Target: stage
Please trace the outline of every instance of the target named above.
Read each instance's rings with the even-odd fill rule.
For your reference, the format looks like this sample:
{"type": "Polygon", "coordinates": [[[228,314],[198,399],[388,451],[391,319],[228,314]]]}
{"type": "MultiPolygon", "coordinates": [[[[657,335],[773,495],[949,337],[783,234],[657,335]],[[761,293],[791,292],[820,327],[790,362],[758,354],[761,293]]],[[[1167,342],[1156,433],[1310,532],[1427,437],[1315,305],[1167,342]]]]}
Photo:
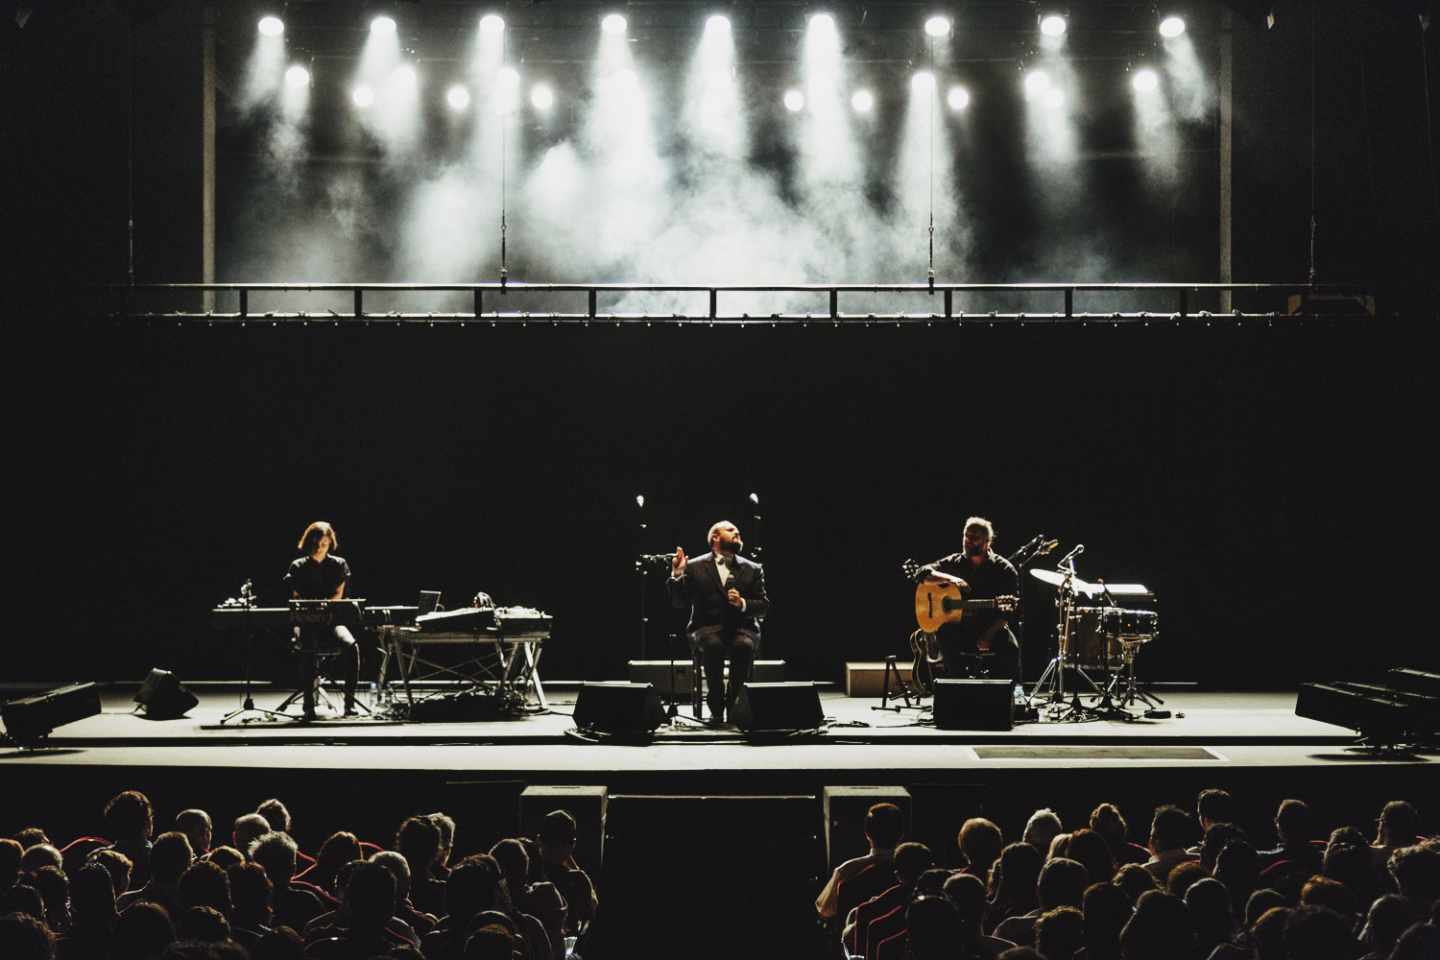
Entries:
{"type": "MultiPolygon", "coordinates": [[[[307,725],[285,722],[219,723],[242,699],[239,686],[199,684],[199,705],[179,720],[150,721],[132,712],[135,686],[107,688],[101,714],[58,729],[42,750],[0,750],[0,767],[8,781],[34,786],[0,795],[0,815],[6,822],[63,824],[76,833],[97,828],[100,803],[121,789],[142,789],[165,821],[184,807],[201,804],[214,815],[219,833],[267,797],[283,797],[295,817],[297,840],[313,850],[339,825],[382,843],[405,816],[441,809],[458,817],[463,850],[475,852],[532,827],[534,815],[568,794],[582,815],[590,862],[621,930],[649,914],[656,896],[679,896],[670,911],[675,917],[698,916],[737,879],[726,871],[691,878],[682,890],[703,889],[707,896],[654,891],[649,882],[680,856],[714,865],[743,848],[774,861],[773,921],[799,928],[789,935],[805,943],[810,905],[833,855],[860,841],[839,824],[829,798],[849,789],[863,800],[898,797],[909,806],[911,837],[929,844],[943,863],[956,863],[955,834],[967,817],[989,817],[1016,837],[1032,809],[1051,806],[1067,826],[1083,824],[1097,802],[1115,802],[1129,821],[1132,837],[1143,842],[1153,809],[1164,802],[1192,806],[1198,790],[1219,785],[1233,791],[1246,829],[1268,842],[1276,802],[1286,796],[1305,797],[1324,824],[1362,823],[1387,800],[1422,795],[1440,753],[1378,755],[1356,750],[1351,732],[1294,716],[1294,693],[1160,690],[1172,719],[1022,724],[1007,732],[936,731],[918,709],[878,711],[879,701],[825,690],[820,700],[829,725],[820,735],[751,743],[733,728],[712,729],[683,720],[643,745],[586,742],[572,733],[576,685],[550,683],[545,690],[552,710],[505,722],[429,723],[326,719],[307,725]]],[[[276,706],[287,691],[265,687],[254,690],[256,706],[276,706]]]]}
{"type": "MultiPolygon", "coordinates": [[[[1378,764],[1390,767],[1431,766],[1437,757],[1413,754],[1379,757],[1351,748],[1357,738],[1349,731],[1294,715],[1294,693],[1169,691],[1163,694],[1172,718],[1019,723],[1010,731],[936,730],[927,706],[881,710],[879,698],[854,698],[827,690],[820,696],[828,725],[820,734],[752,741],[734,727],[711,728],[690,719],[688,705],[647,744],[599,742],[577,736],[570,714],[575,702],[574,685],[551,685],[548,710],[498,722],[420,723],[367,717],[345,718],[325,714],[309,725],[251,713],[220,722],[243,702],[241,690],[214,683],[196,690],[201,703],[178,720],[150,720],[134,711],[133,688],[114,686],[103,693],[103,713],[56,730],[42,750],[1,752],[5,765],[84,768],[164,767],[298,770],[451,772],[555,782],[556,778],[612,783],[672,774],[693,781],[732,775],[833,774],[849,781],[863,774],[889,783],[916,775],[1109,768],[1320,768],[1378,764]]],[[[275,707],[285,696],[283,689],[255,688],[256,707],[275,707]]]]}

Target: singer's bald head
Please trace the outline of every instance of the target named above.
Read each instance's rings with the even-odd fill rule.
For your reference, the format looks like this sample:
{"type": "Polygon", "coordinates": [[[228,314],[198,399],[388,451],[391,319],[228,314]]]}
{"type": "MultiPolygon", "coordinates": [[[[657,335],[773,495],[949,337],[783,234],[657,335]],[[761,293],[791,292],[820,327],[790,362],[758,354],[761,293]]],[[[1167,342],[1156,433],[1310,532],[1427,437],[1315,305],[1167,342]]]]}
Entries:
{"type": "Polygon", "coordinates": [[[737,552],[742,543],[738,529],[731,521],[724,520],[714,523],[708,532],[707,541],[712,550],[724,550],[728,552],[737,552]]]}

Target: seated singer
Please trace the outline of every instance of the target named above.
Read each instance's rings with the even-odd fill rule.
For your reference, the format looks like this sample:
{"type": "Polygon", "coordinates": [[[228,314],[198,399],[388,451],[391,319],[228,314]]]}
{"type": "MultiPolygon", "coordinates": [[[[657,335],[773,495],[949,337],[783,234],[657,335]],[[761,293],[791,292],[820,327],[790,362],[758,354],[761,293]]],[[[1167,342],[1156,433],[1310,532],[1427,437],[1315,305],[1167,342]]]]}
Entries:
{"type": "MultiPolygon", "coordinates": [[[[942,661],[941,674],[950,678],[1008,678],[1021,682],[1020,646],[1008,627],[1009,614],[996,610],[976,610],[968,613],[958,622],[943,624],[937,633],[942,661]]],[[[992,523],[983,517],[972,516],[965,523],[962,552],[950,555],[920,569],[920,577],[958,582],[966,599],[989,599],[1018,595],[1018,576],[1013,564],[990,549],[994,534],[992,523]]]]}
{"type": "Polygon", "coordinates": [[[712,525],[708,537],[711,553],[689,562],[682,548],[677,547],[667,588],[673,606],[692,609],[687,629],[692,648],[702,655],[708,692],[707,701],[713,723],[723,723],[741,687],[749,678],[760,633],[759,621],[769,610],[762,566],[738,555],[744,547],[737,527],[726,520],[712,525]],[[728,655],[730,661],[729,690],[724,685],[724,664],[728,655]]]}
{"type": "MultiPolygon", "coordinates": [[[[351,573],[347,561],[330,552],[339,545],[333,526],[324,521],[316,521],[307,526],[297,548],[305,554],[291,563],[284,579],[293,599],[343,600],[351,573]]],[[[344,712],[347,717],[356,714],[355,695],[359,671],[359,646],[347,625],[337,622],[329,626],[295,627],[296,635],[302,654],[302,682],[304,719],[315,720],[315,699],[316,653],[337,652],[344,670],[344,712]]]]}

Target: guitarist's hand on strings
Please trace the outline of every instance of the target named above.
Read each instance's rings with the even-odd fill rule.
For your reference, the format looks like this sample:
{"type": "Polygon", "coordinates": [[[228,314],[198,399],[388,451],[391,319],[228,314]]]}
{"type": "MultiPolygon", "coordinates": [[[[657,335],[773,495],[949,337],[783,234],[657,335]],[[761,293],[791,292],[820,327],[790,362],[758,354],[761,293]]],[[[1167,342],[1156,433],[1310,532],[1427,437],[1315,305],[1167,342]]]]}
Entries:
{"type": "Polygon", "coordinates": [[[924,568],[925,580],[936,583],[952,584],[959,587],[963,593],[969,594],[971,588],[968,582],[961,578],[941,572],[932,568],[924,568]]]}
{"type": "Polygon", "coordinates": [[[672,560],[672,570],[671,574],[672,578],[679,578],[683,576],[687,567],[687,558],[682,548],[677,546],[674,558],[672,560]]]}

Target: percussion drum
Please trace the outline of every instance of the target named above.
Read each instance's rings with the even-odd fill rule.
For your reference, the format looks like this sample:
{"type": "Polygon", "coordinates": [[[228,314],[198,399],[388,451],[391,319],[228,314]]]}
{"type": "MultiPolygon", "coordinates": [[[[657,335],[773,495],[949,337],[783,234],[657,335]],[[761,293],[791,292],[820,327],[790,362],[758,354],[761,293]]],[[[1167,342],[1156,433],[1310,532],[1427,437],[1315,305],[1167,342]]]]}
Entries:
{"type": "Polygon", "coordinates": [[[1109,672],[1113,666],[1118,668],[1120,650],[1105,629],[1105,614],[1110,608],[1094,606],[1074,606],[1069,610],[1068,623],[1069,640],[1065,658],[1067,664],[1083,668],[1109,672]]]}
{"type": "Polygon", "coordinates": [[[1108,637],[1115,641],[1149,642],[1158,632],[1158,614],[1153,611],[1112,607],[1106,607],[1101,614],[1101,630],[1108,637]]]}

